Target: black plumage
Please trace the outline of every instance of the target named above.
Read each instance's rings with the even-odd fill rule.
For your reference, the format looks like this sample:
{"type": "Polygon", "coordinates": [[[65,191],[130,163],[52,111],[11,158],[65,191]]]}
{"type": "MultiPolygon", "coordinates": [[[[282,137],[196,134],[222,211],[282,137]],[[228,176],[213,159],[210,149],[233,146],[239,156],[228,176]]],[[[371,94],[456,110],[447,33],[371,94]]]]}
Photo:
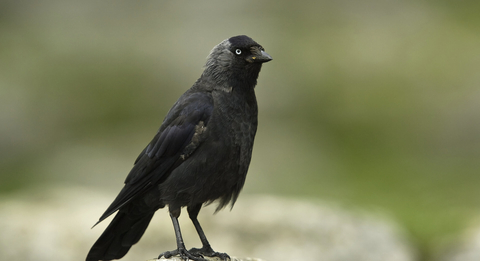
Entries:
{"type": "Polygon", "coordinates": [[[251,158],[254,139],[257,127],[257,105],[254,89],[262,64],[272,59],[260,45],[247,36],[242,35],[229,38],[214,47],[207,59],[204,71],[201,76],[190,89],[185,92],[171,108],[154,138],[136,159],[134,166],[126,178],[124,187],[102,216],[97,223],[118,211],[113,220],[92,247],[86,258],[87,261],[108,260],[123,258],[133,244],[140,240],[156,210],[167,206],[175,229],[177,244],[177,250],[164,252],[160,256],[180,255],[184,259],[203,260],[202,256],[218,256],[224,259],[229,258],[227,254],[214,252],[209,244],[197,219],[201,206],[218,200],[217,211],[229,204],[233,206],[244,184],[251,158]],[[199,249],[186,250],[181,234],[178,219],[182,207],[187,207],[188,214],[198,232],[203,246],[199,249]]]}

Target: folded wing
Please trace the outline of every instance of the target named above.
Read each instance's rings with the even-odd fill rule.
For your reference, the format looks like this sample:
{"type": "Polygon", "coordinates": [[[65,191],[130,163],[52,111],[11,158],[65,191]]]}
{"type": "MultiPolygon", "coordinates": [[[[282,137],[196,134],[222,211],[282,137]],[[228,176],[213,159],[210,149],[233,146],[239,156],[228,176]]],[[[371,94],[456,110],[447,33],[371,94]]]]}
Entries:
{"type": "Polygon", "coordinates": [[[134,166],[128,175],[125,181],[125,185],[116,198],[105,212],[100,218],[97,224],[115,212],[124,205],[138,195],[146,191],[155,185],[159,184],[169,176],[173,169],[184,161],[188,156],[192,154],[197,147],[202,145],[198,140],[192,141],[195,133],[201,125],[202,129],[207,126],[213,109],[213,102],[209,93],[186,93],[177,101],[168,114],[159,130],[147,147],[142,151],[135,162],[134,166]]]}

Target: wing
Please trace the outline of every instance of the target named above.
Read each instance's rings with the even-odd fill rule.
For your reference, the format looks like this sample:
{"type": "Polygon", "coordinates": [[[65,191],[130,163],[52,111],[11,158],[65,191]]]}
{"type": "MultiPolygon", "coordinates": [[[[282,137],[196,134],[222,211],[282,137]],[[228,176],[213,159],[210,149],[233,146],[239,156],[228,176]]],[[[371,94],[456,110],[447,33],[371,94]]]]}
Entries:
{"type": "Polygon", "coordinates": [[[195,133],[201,128],[206,127],[210,118],[213,108],[213,101],[210,93],[191,93],[187,92],[177,101],[167,115],[162,125],[156,135],[144,150],[140,154],[136,160],[134,166],[128,175],[125,181],[125,185],[116,198],[105,212],[100,218],[97,224],[116,211],[137,195],[144,192],[154,185],[161,183],[171,173],[172,169],[178,166],[178,162],[186,159],[197,147],[201,145],[198,139],[194,138],[195,133]]]}

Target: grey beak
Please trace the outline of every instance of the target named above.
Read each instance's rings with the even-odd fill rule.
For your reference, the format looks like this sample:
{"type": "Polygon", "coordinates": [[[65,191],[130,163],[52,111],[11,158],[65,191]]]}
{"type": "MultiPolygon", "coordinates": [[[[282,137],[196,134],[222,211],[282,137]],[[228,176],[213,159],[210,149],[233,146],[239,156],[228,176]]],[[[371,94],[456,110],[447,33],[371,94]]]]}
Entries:
{"type": "Polygon", "coordinates": [[[262,50],[260,56],[257,56],[257,62],[263,62],[261,63],[271,61],[273,59],[269,54],[262,50]]]}
{"type": "Polygon", "coordinates": [[[262,50],[257,50],[261,52],[255,52],[249,57],[246,60],[251,63],[263,63],[268,62],[272,60],[272,58],[269,54],[262,50]]]}

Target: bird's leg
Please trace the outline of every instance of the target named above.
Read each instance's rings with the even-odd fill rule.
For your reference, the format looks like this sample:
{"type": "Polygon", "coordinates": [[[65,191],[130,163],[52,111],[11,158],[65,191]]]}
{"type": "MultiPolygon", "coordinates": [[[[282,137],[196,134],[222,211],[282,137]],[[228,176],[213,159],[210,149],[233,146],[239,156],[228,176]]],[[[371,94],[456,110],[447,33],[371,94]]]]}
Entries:
{"type": "Polygon", "coordinates": [[[177,249],[172,251],[167,251],[159,255],[158,258],[159,260],[162,256],[166,258],[168,258],[178,255],[184,260],[206,261],[202,256],[201,254],[197,253],[190,253],[190,252],[186,250],[181,232],[178,220],[178,218],[180,214],[180,209],[176,210],[173,210],[175,211],[170,210],[170,217],[171,217],[175,233],[177,244],[177,249]]]}
{"type": "Polygon", "coordinates": [[[204,256],[213,257],[218,257],[222,259],[223,260],[230,260],[230,258],[228,254],[224,253],[215,252],[211,247],[208,241],[198,220],[197,217],[202,205],[200,204],[193,207],[188,207],[187,210],[189,214],[189,216],[194,225],[202,243],[202,248],[193,248],[189,250],[190,253],[195,254],[200,254],[204,256]]]}

